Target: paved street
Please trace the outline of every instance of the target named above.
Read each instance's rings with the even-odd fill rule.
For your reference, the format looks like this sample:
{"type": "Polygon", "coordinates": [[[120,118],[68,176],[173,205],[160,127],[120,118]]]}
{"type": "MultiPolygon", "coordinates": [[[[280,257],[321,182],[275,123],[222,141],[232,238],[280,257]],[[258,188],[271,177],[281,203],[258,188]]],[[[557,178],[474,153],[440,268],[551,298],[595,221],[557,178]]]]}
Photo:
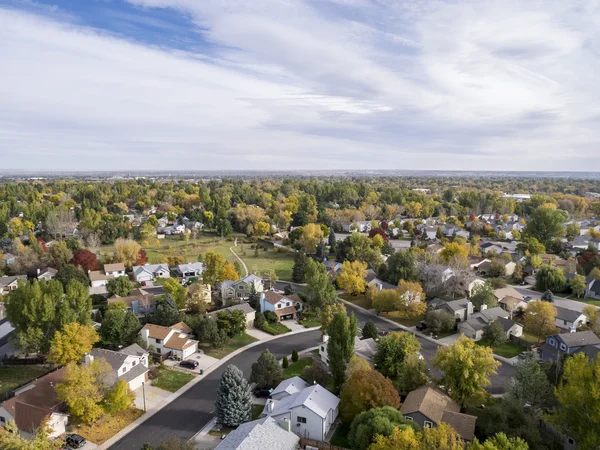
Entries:
{"type": "MultiPolygon", "coordinates": [[[[587,304],[582,302],[577,301],[554,296],[553,303],[557,306],[572,310],[578,311],[582,311],[587,304]]],[[[527,287],[513,286],[516,290],[524,296],[529,296],[533,299],[540,299],[542,293],[528,288],[527,287]]]]}

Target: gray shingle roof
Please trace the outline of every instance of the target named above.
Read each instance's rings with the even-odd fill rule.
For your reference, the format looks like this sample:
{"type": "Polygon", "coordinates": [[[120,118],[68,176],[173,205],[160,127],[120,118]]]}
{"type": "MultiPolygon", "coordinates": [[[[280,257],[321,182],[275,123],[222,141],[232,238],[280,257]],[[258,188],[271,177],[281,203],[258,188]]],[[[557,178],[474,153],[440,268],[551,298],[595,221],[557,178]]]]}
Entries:
{"type": "Polygon", "coordinates": [[[565,320],[569,322],[573,322],[577,320],[582,314],[580,311],[573,310],[557,306],[556,307],[557,313],[556,318],[561,320],[565,320]]]}
{"type": "Polygon", "coordinates": [[[217,446],[215,450],[295,450],[300,438],[293,433],[285,430],[279,426],[275,420],[270,417],[267,417],[240,425],[237,429],[233,431],[217,446]]]}
{"type": "Polygon", "coordinates": [[[590,330],[571,333],[562,333],[557,336],[569,347],[574,347],[586,345],[595,345],[600,344],[600,339],[590,330]]]}

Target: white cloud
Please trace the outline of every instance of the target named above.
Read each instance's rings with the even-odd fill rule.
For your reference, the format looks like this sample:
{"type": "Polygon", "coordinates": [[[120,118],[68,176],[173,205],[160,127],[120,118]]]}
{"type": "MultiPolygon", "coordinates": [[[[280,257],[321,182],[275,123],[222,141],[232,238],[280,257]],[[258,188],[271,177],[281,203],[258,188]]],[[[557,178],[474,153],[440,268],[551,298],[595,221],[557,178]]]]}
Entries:
{"type": "Polygon", "coordinates": [[[105,169],[187,168],[212,169],[386,168],[587,170],[600,162],[598,122],[599,90],[593,77],[599,70],[597,20],[600,13],[591,0],[576,7],[566,2],[509,1],[448,3],[345,0],[315,1],[165,0],[128,0],[135,5],[148,8],[173,7],[191,15],[203,37],[215,45],[210,57],[148,47],[50,18],[0,8],[0,58],[7,63],[0,74],[0,147],[6,167],[105,169]]]}

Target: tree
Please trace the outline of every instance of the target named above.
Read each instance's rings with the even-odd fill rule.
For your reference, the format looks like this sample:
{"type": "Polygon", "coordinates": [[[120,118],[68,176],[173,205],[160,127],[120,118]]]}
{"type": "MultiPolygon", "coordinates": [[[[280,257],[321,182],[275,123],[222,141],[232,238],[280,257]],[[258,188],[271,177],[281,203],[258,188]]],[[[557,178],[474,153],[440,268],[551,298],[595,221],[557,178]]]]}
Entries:
{"type": "Polygon", "coordinates": [[[111,414],[115,414],[131,407],[135,400],[135,394],[130,389],[128,383],[124,380],[119,380],[107,392],[105,400],[105,409],[111,414]]]}
{"type": "Polygon", "coordinates": [[[317,311],[322,310],[328,306],[336,303],[337,299],[336,289],[331,282],[326,266],[311,259],[307,259],[306,276],[307,287],[306,292],[308,304],[312,310],[317,311]]]}
{"type": "Polygon", "coordinates": [[[539,207],[534,210],[530,218],[524,231],[526,236],[536,238],[538,241],[547,246],[553,241],[560,238],[564,233],[563,225],[565,221],[565,215],[559,210],[549,208],[539,207]]]}
{"type": "Polygon", "coordinates": [[[358,356],[354,355],[351,359],[348,364],[346,373],[347,379],[351,377],[355,372],[360,371],[368,371],[372,369],[368,361],[358,356]]]}
{"type": "Polygon", "coordinates": [[[363,327],[362,332],[362,337],[366,339],[371,338],[375,340],[379,337],[377,328],[371,320],[368,320],[363,327]]]}
{"type": "Polygon", "coordinates": [[[516,369],[514,377],[509,381],[508,392],[511,398],[523,405],[529,405],[535,410],[552,405],[554,398],[551,385],[546,375],[533,356],[533,354],[528,354],[525,358],[518,361],[516,365],[516,369]]]}
{"type": "Polygon", "coordinates": [[[570,282],[570,286],[573,293],[579,298],[583,297],[586,291],[587,285],[585,276],[576,274],[570,282]]]}
{"type": "Polygon", "coordinates": [[[450,242],[452,243],[447,243],[441,251],[440,254],[441,261],[446,264],[457,263],[461,265],[468,265],[468,249],[466,245],[461,245],[456,242],[450,242]]]}
{"type": "Polygon", "coordinates": [[[227,262],[224,256],[220,254],[213,252],[207,252],[204,257],[204,268],[202,276],[203,278],[203,282],[212,286],[214,286],[217,281],[223,281],[220,279],[222,272],[223,268],[227,262]]]}
{"type": "Polygon", "coordinates": [[[488,271],[488,276],[495,278],[506,277],[506,267],[505,263],[502,259],[498,258],[494,258],[491,262],[488,271]]]}
{"type": "Polygon", "coordinates": [[[231,427],[236,427],[245,422],[251,419],[252,400],[251,387],[247,380],[243,377],[243,373],[240,369],[233,365],[228,365],[221,378],[217,391],[217,397],[215,403],[215,413],[219,424],[231,427]]]}
{"type": "Polygon", "coordinates": [[[99,331],[102,344],[109,347],[116,348],[129,345],[134,341],[141,326],[139,321],[132,311],[127,310],[124,304],[118,303],[110,306],[106,311],[99,331]]]}
{"type": "Polygon", "coordinates": [[[593,332],[597,335],[600,335],[600,309],[592,305],[587,305],[583,308],[582,312],[587,318],[588,325],[593,332]]]}
{"type": "Polygon", "coordinates": [[[304,252],[299,251],[295,253],[294,260],[294,264],[292,274],[292,281],[298,283],[304,283],[306,280],[307,258],[304,252]]]}
{"type": "Polygon", "coordinates": [[[494,359],[491,348],[477,345],[473,340],[462,335],[456,342],[447,347],[439,347],[432,361],[434,367],[440,369],[443,373],[442,381],[445,387],[450,391],[451,395],[459,404],[464,405],[467,399],[481,392],[484,387],[491,384],[489,377],[496,374],[496,369],[501,364],[494,359]]]}
{"type": "Polygon", "coordinates": [[[235,267],[231,262],[227,261],[224,265],[220,273],[219,277],[219,281],[231,280],[235,281],[239,280],[239,274],[235,267]]]}
{"type": "Polygon", "coordinates": [[[339,287],[352,295],[363,293],[366,289],[366,284],[367,264],[359,261],[345,261],[342,265],[339,276],[337,277],[336,281],[339,287]]]}
{"type": "Polygon", "coordinates": [[[74,253],[73,257],[70,262],[72,264],[80,267],[85,272],[91,271],[98,270],[100,266],[97,258],[96,254],[86,249],[79,249],[74,253]]]}
{"type": "Polygon", "coordinates": [[[281,366],[273,354],[267,349],[262,352],[262,353],[256,362],[252,364],[251,373],[249,381],[260,388],[274,388],[283,380],[283,371],[281,366]]]}
{"type": "Polygon", "coordinates": [[[336,244],[336,238],[335,233],[333,227],[331,227],[329,232],[328,239],[328,244],[330,249],[330,253],[334,253],[335,252],[336,244]]]}
{"type": "MultiPolygon", "coordinates": [[[[414,430],[418,429],[418,425],[403,417],[402,413],[396,409],[399,406],[389,405],[383,406],[376,406],[358,414],[352,422],[348,436],[348,440],[353,450],[367,450],[374,441],[377,436],[391,436],[395,430],[401,430],[410,429],[414,430]]],[[[397,448],[405,448],[403,447],[394,447],[397,448]]]]}
{"type": "Polygon", "coordinates": [[[595,280],[600,280],[600,268],[596,267],[592,269],[589,274],[589,277],[595,280]]]}
{"type": "Polygon", "coordinates": [[[13,419],[0,428],[0,447],[5,450],[57,450],[63,448],[63,440],[49,437],[53,430],[48,424],[48,420],[44,420],[40,426],[35,432],[33,439],[26,438],[21,436],[18,428],[13,419]]]}
{"type": "Polygon", "coordinates": [[[315,360],[313,360],[310,366],[308,366],[303,369],[301,377],[310,385],[314,384],[318,384],[323,386],[326,385],[329,379],[329,375],[323,364],[315,360]]]}
{"type": "Polygon", "coordinates": [[[427,313],[425,317],[425,321],[428,329],[435,335],[442,333],[449,332],[453,330],[455,326],[455,320],[454,316],[449,313],[445,311],[439,310],[435,310],[427,313]]]}
{"type": "Polygon", "coordinates": [[[66,242],[61,240],[56,242],[49,248],[48,255],[50,265],[58,268],[69,263],[73,257],[73,254],[66,244],[66,242]]]}
{"type": "Polygon", "coordinates": [[[115,242],[114,245],[115,248],[114,257],[115,262],[119,262],[123,263],[126,267],[130,269],[134,265],[138,258],[141,247],[137,242],[131,239],[118,238],[115,242]]]}
{"type": "Polygon", "coordinates": [[[396,408],[400,407],[400,399],[397,392],[394,387],[392,382],[377,371],[369,369],[370,370],[357,370],[352,373],[341,389],[340,398],[340,413],[344,422],[349,423],[359,414],[370,409],[383,406],[390,406],[396,408]]]}
{"type": "Polygon", "coordinates": [[[254,226],[254,234],[259,237],[260,237],[264,236],[270,232],[271,228],[270,224],[262,221],[258,221],[254,226]]]}
{"type": "Polygon", "coordinates": [[[525,329],[531,333],[538,337],[538,343],[548,335],[558,333],[555,323],[557,312],[556,308],[551,303],[542,301],[537,301],[535,302],[530,302],[526,310],[525,309],[524,321],[525,329]]]}
{"type": "Polygon", "coordinates": [[[201,342],[205,342],[210,343],[213,347],[217,347],[220,342],[220,339],[218,326],[215,320],[211,318],[203,317],[195,323],[194,328],[196,335],[201,342]]]}
{"type": "Polygon", "coordinates": [[[566,282],[566,278],[562,269],[548,265],[542,265],[536,275],[536,289],[541,291],[550,290],[556,292],[560,292],[564,290],[566,282]]]}
{"type": "Polygon", "coordinates": [[[377,349],[374,358],[374,362],[378,371],[390,378],[394,379],[398,377],[406,359],[410,355],[416,354],[421,350],[421,345],[415,336],[407,332],[393,332],[381,338],[377,344],[377,349]]]}
{"type": "Polygon", "coordinates": [[[425,428],[422,433],[422,443],[423,449],[454,450],[464,450],[464,443],[458,433],[450,426],[442,422],[435,427],[425,428]]]}
{"type": "Polygon", "coordinates": [[[399,393],[405,395],[429,382],[429,378],[427,374],[428,368],[424,359],[418,354],[409,354],[406,358],[398,374],[395,385],[399,393]]]}
{"type": "Polygon", "coordinates": [[[394,285],[398,285],[400,280],[411,281],[418,281],[420,274],[414,255],[412,251],[397,251],[388,258],[385,269],[380,275],[382,279],[394,285]]]}
{"type": "Polygon", "coordinates": [[[257,292],[256,287],[254,283],[251,283],[250,290],[248,297],[248,301],[250,306],[254,309],[258,310],[259,306],[260,298],[260,294],[257,292]]]}
{"type": "Polygon", "coordinates": [[[486,282],[483,284],[478,284],[473,288],[472,293],[470,300],[475,308],[479,310],[481,309],[482,305],[486,305],[489,309],[490,308],[498,306],[498,302],[495,296],[493,287],[490,282],[486,282]]]}
{"type": "Polygon", "coordinates": [[[508,437],[503,433],[499,433],[494,436],[489,438],[482,443],[481,444],[477,438],[471,443],[467,445],[467,450],[528,450],[529,446],[527,442],[518,437],[508,437]]]}
{"type": "Polygon", "coordinates": [[[582,450],[596,450],[600,439],[600,391],[598,387],[598,377],[600,373],[600,359],[589,360],[583,352],[566,359],[563,376],[560,385],[554,390],[560,407],[554,410],[551,416],[551,421],[566,434],[577,442],[578,448],[582,450]]]}
{"type": "MultiPolygon", "coordinates": [[[[135,285],[125,275],[120,277],[114,278],[109,279],[106,286],[108,292],[111,296],[115,295],[120,297],[124,297],[128,296],[133,289],[135,285]]],[[[173,279],[169,279],[166,281],[175,280],[173,279]]]]}
{"type": "Polygon", "coordinates": [[[517,262],[514,269],[512,276],[513,280],[517,282],[522,282],[524,278],[524,274],[523,270],[524,270],[523,264],[519,262],[517,262]]]}
{"type": "Polygon", "coordinates": [[[62,331],[56,331],[50,343],[50,351],[48,359],[52,363],[63,366],[73,362],[79,361],[85,354],[90,352],[93,345],[99,341],[99,336],[93,327],[88,325],[83,326],[76,322],[73,322],[65,325],[62,331]]]}
{"type": "Polygon", "coordinates": [[[288,359],[285,355],[282,361],[281,367],[284,369],[286,369],[289,365],[288,359]]]}
{"type": "Polygon", "coordinates": [[[410,427],[403,429],[395,427],[390,435],[376,435],[375,438],[374,443],[369,446],[369,450],[393,450],[397,449],[410,450],[423,450],[421,439],[421,435],[412,428],[410,427]]]}
{"type": "Polygon", "coordinates": [[[388,312],[397,311],[401,309],[403,302],[397,290],[387,289],[383,289],[375,293],[372,299],[372,305],[374,309],[378,312],[388,312]]]}
{"type": "Polygon", "coordinates": [[[314,254],[316,251],[318,245],[323,238],[323,232],[322,228],[318,225],[313,223],[309,223],[302,227],[302,233],[299,240],[304,247],[304,251],[308,254],[314,254]]]}
{"type": "Polygon", "coordinates": [[[80,268],[70,264],[66,264],[59,268],[57,273],[55,277],[55,280],[60,282],[65,288],[72,281],[76,281],[85,286],[89,285],[89,279],[85,272],[80,268]]]}
{"type": "Polygon", "coordinates": [[[183,286],[181,284],[178,279],[174,278],[168,278],[163,282],[163,287],[166,294],[171,296],[175,304],[178,309],[184,309],[187,305],[187,289],[183,286]]]}
{"type": "Polygon", "coordinates": [[[498,321],[493,321],[485,326],[483,332],[483,339],[488,345],[493,346],[499,345],[507,341],[506,335],[502,326],[498,321]]]}
{"type": "Polygon", "coordinates": [[[327,333],[329,337],[327,344],[327,350],[330,369],[333,377],[335,389],[340,389],[345,380],[347,365],[354,353],[354,341],[356,336],[358,324],[354,313],[349,318],[343,311],[338,311],[333,314],[332,319],[327,328],[327,333]]]}
{"type": "Polygon", "coordinates": [[[190,286],[187,290],[188,300],[190,311],[196,314],[203,314],[206,312],[211,301],[210,294],[210,287],[206,285],[199,281],[197,281],[190,286]]]}
{"type": "Polygon", "coordinates": [[[381,255],[379,249],[374,248],[370,239],[365,235],[361,233],[353,233],[343,241],[337,244],[337,254],[336,256],[338,261],[359,261],[367,263],[372,268],[378,268],[381,263],[381,255]]]}
{"type": "Polygon", "coordinates": [[[297,362],[298,360],[299,359],[297,350],[294,349],[291,356],[292,362],[297,362]]]}
{"type": "Polygon", "coordinates": [[[56,389],[58,397],[61,401],[65,402],[69,410],[70,414],[79,418],[85,423],[94,423],[102,414],[102,408],[101,403],[104,398],[104,381],[106,377],[112,369],[105,359],[96,359],[88,364],[78,365],[75,363],[71,363],[66,367],[64,375],[63,382],[56,385],[56,389]]]}

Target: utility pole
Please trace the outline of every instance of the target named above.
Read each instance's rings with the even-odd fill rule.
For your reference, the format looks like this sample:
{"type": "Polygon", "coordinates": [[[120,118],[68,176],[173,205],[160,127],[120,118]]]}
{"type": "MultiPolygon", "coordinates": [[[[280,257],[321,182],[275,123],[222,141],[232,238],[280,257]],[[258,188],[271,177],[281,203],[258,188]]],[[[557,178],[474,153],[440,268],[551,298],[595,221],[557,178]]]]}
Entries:
{"type": "Polygon", "coordinates": [[[145,388],[145,382],[142,383],[143,393],[143,398],[144,408],[144,412],[146,412],[146,405],[145,388]]]}

